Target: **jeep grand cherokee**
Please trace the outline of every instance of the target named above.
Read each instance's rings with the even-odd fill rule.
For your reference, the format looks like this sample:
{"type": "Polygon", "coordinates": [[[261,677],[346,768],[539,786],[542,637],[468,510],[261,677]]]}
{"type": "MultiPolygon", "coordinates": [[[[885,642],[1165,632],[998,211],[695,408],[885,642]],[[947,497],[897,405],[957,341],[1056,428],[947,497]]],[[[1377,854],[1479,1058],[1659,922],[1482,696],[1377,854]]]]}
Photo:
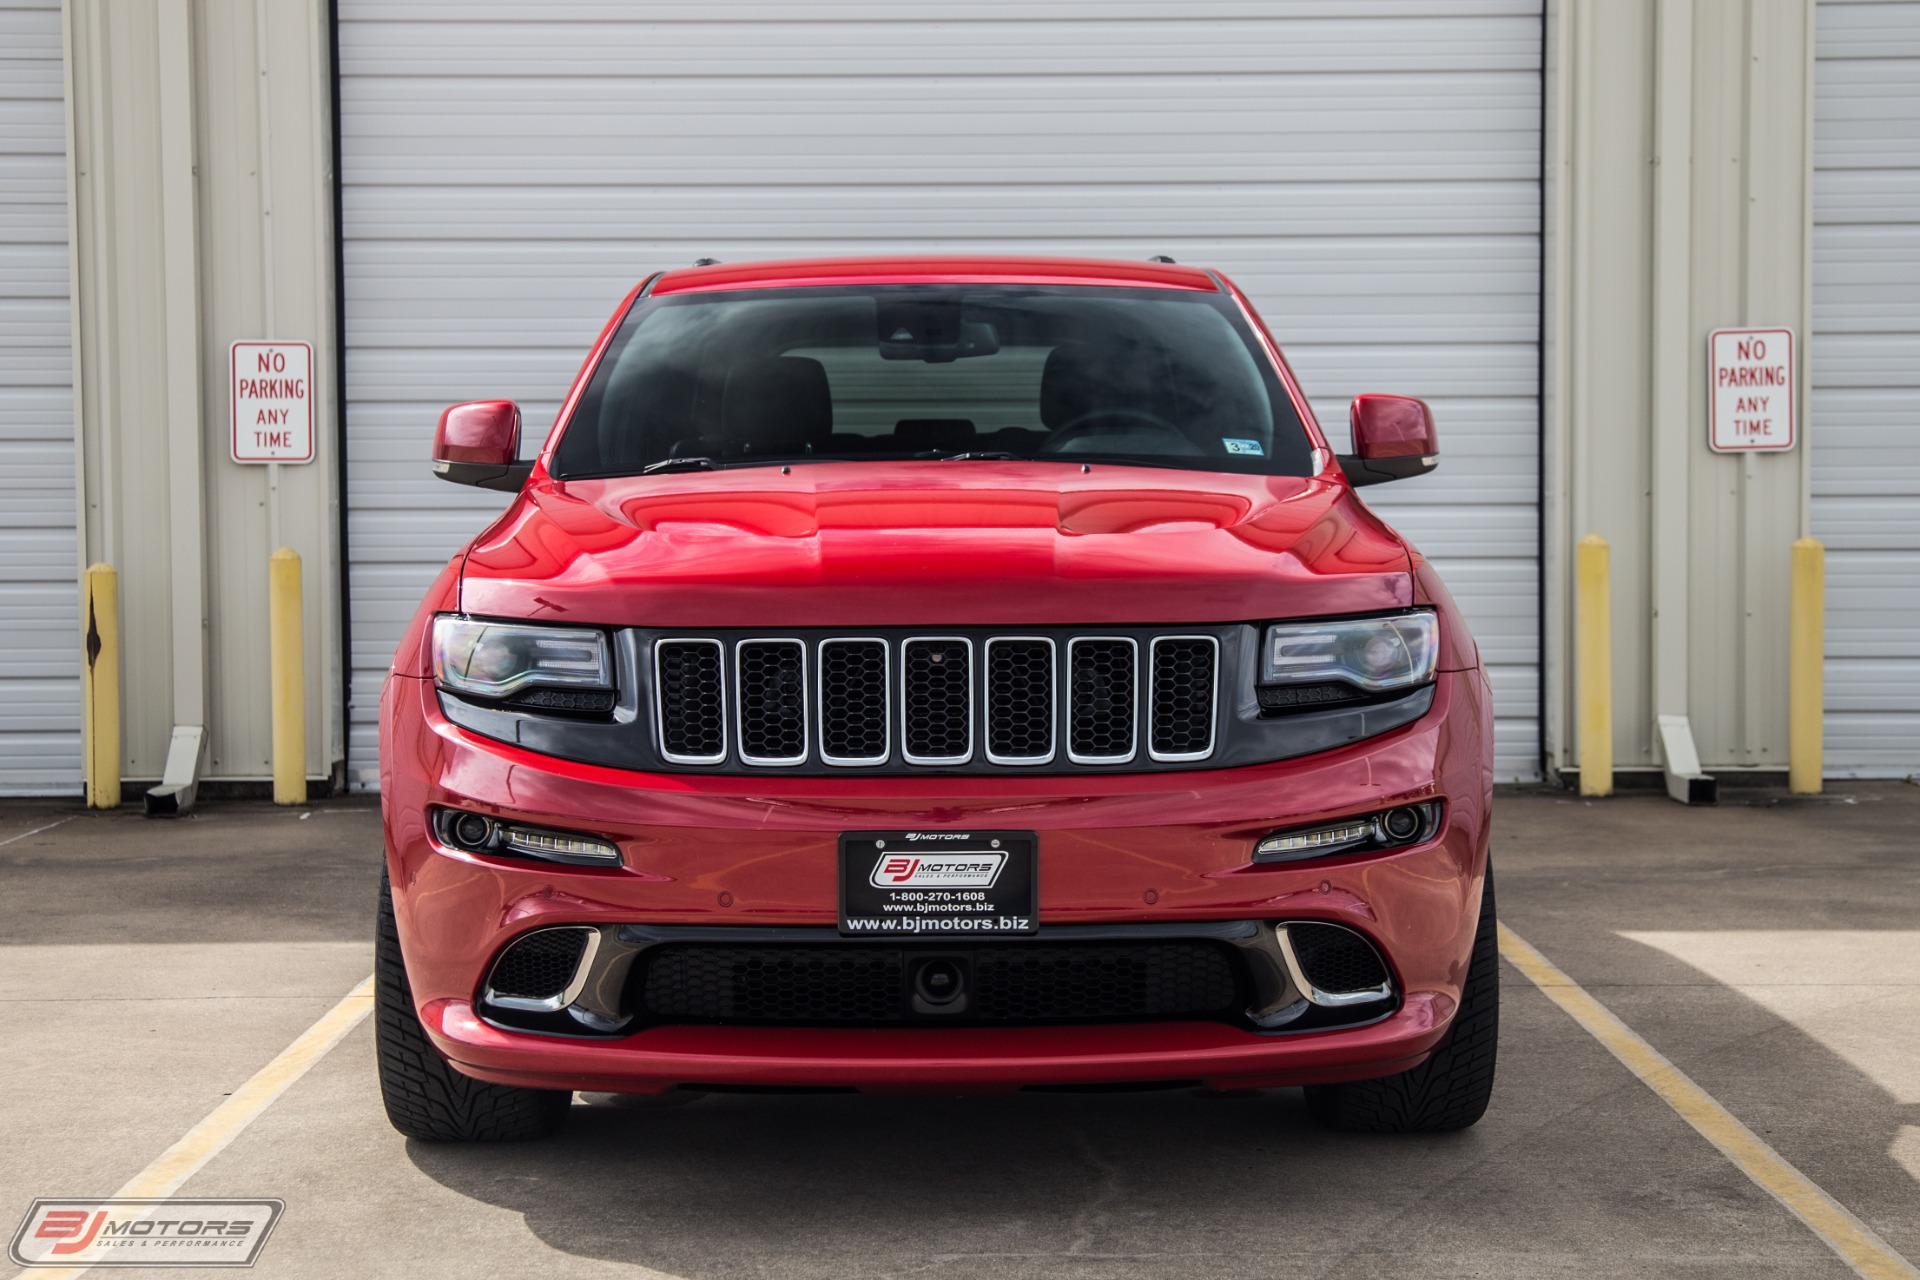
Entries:
{"type": "Polygon", "coordinates": [[[382,694],[380,741],[386,856],[378,934],[378,1060],[388,1116],[403,1133],[429,1139],[528,1138],[558,1125],[574,1092],[820,1086],[894,1092],[1185,1082],[1220,1091],[1303,1084],[1313,1113],[1336,1128],[1458,1129],[1481,1116],[1493,1081],[1497,1009],[1489,824],[1492,705],[1468,627],[1428,563],[1356,497],[1356,486],[1420,474],[1435,465],[1433,420],[1420,400],[1364,395],[1352,405],[1353,454],[1335,455],[1282,355],[1242,294],[1218,273],[1167,263],[941,257],[708,265],[651,276],[623,302],[587,359],[544,446],[523,462],[516,406],[489,400],[448,409],[434,446],[439,475],[515,493],[510,508],[448,563],[404,635],[382,694]]]}

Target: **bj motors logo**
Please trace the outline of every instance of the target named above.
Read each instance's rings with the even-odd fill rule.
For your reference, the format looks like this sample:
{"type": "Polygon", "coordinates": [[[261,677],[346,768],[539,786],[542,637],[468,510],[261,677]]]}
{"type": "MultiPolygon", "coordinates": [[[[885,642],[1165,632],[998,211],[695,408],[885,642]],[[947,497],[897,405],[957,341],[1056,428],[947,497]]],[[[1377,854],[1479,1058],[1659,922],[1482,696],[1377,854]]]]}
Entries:
{"type": "Polygon", "coordinates": [[[282,1200],[142,1199],[36,1199],[11,1242],[8,1253],[13,1262],[24,1267],[252,1267],[285,1206],[282,1200]]]}
{"type": "Polygon", "coordinates": [[[988,888],[995,883],[1008,856],[1003,852],[885,854],[877,862],[870,876],[870,885],[879,888],[988,888]]]}

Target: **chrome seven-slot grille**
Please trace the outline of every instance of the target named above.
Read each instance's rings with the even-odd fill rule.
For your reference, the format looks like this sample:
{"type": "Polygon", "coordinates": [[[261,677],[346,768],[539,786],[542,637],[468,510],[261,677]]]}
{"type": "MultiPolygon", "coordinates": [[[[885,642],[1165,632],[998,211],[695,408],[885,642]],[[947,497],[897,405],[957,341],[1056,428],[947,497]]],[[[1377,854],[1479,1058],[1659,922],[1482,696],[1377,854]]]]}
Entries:
{"type": "Polygon", "coordinates": [[[956,635],[873,637],[660,638],[653,645],[654,720],[662,757],[671,764],[773,768],[817,763],[842,767],[994,765],[1018,768],[1053,765],[1094,766],[1205,760],[1215,751],[1220,651],[1218,639],[1205,635],[1051,637],[1013,634],[979,638],[956,635]]]}

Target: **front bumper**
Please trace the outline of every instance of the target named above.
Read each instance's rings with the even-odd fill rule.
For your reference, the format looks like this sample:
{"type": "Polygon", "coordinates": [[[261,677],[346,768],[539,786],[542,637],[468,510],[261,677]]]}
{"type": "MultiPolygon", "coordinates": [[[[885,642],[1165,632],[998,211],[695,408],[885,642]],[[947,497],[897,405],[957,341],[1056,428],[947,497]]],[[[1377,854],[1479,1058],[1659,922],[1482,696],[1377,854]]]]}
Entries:
{"type": "Polygon", "coordinates": [[[1304,1083],[1389,1074],[1417,1064],[1441,1038],[1456,1006],[1474,931],[1487,838],[1491,742],[1484,677],[1472,671],[1441,674],[1432,711],[1403,729],[1332,752],[1263,766],[1200,772],[1072,777],[699,777],[641,774],[561,761],[470,734],[444,720],[429,681],[395,675],[382,696],[383,806],[396,913],[417,1009],[437,1048],[464,1073],[488,1080],[541,1087],[649,1091],[687,1084],[849,1086],[870,1090],[988,1090],[1035,1085],[1197,1079],[1217,1088],[1304,1083]],[[514,1032],[484,1020],[474,1006],[494,957],[527,930],[549,925],[832,926],[836,918],[836,842],[844,830],[942,827],[1036,830],[1040,832],[1042,925],[1314,919],[1343,925],[1370,938],[1392,967],[1399,1001],[1392,1015],[1355,1028],[1276,1035],[1212,1022],[1144,1022],[1097,1026],[873,1028],[662,1026],[603,1040],[514,1032]],[[1433,840],[1391,853],[1256,867],[1247,860],[1255,840],[1273,830],[1437,797],[1446,815],[1433,840]],[[605,836],[620,845],[627,865],[609,870],[473,856],[438,844],[426,816],[438,804],[605,836]]]}
{"type": "Polygon", "coordinates": [[[678,1026],[657,1028],[615,1041],[559,1040],[508,1032],[481,1020],[468,1000],[435,1000],[421,1008],[422,1021],[436,1046],[462,1073],[499,1084],[621,1092],[658,1092],[675,1086],[852,1087],[868,1092],[995,1092],[1035,1086],[1192,1080],[1217,1089],[1272,1087],[1388,1075],[1418,1065],[1444,1034],[1453,1003],[1429,991],[1410,998],[1392,1018],[1365,1027],[1275,1039],[1217,1024],[1177,1022],[1060,1028],[822,1029],[678,1026]]]}

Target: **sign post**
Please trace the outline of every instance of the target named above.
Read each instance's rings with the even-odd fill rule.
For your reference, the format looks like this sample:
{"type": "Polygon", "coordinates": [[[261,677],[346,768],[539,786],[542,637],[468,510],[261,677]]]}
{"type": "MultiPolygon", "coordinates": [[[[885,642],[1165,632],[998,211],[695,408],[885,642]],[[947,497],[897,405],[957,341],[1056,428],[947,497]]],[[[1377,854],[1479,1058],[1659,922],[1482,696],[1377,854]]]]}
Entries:
{"type": "Polygon", "coordinates": [[[1717,452],[1778,452],[1792,449],[1796,442],[1796,371],[1792,330],[1784,328],[1714,330],[1710,336],[1710,447],[1717,452]]]}
{"type": "Polygon", "coordinates": [[[271,556],[269,564],[270,672],[274,801],[279,804],[304,804],[306,795],[303,628],[300,559],[294,551],[280,546],[279,472],[281,464],[308,464],[314,459],[313,357],[310,343],[243,340],[231,343],[230,354],[231,456],[236,463],[267,466],[267,522],[271,556]]]}

